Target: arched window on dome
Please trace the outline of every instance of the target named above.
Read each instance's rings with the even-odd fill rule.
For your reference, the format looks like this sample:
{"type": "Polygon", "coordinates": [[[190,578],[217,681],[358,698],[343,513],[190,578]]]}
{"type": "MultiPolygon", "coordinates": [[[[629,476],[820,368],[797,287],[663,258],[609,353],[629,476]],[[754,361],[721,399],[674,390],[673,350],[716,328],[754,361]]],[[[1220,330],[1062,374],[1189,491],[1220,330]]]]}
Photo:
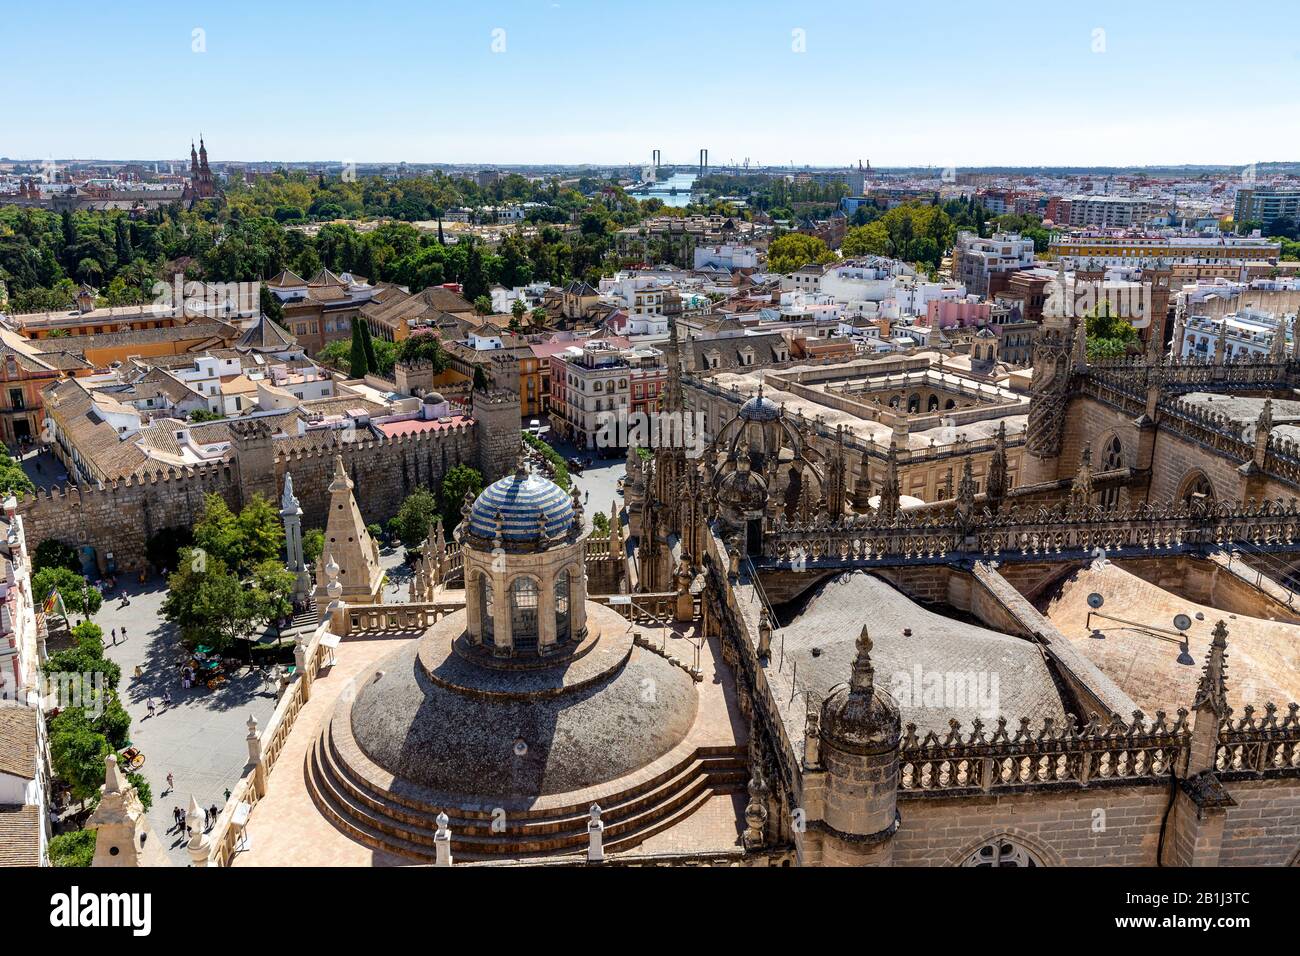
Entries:
{"type": "Polygon", "coordinates": [[[934,411],[939,409],[939,397],[932,393],[927,400],[927,411],[934,411]]]}
{"type": "Polygon", "coordinates": [[[528,577],[520,577],[515,579],[511,587],[511,640],[515,650],[536,650],[538,642],[538,615],[539,591],[537,581],[528,577]]]}
{"type": "Polygon", "coordinates": [[[494,645],[494,589],[489,576],[485,573],[479,573],[477,577],[478,601],[480,609],[480,625],[483,644],[494,645]]]}
{"type": "Polygon", "coordinates": [[[1018,843],[1004,837],[999,837],[988,842],[978,848],[962,863],[962,867],[1037,867],[1041,865],[1035,856],[1018,843]]]}
{"type": "Polygon", "coordinates": [[[559,572],[555,582],[555,609],[556,643],[564,643],[568,641],[571,635],[570,592],[570,572],[566,569],[559,572]]]}

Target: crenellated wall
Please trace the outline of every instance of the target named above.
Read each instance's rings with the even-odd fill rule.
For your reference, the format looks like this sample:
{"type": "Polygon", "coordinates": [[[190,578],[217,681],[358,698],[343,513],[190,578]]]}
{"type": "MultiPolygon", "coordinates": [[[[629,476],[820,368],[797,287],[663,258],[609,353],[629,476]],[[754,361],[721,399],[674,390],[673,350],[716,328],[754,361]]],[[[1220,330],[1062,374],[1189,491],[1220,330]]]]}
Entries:
{"type": "Polygon", "coordinates": [[[351,442],[323,441],[318,446],[269,453],[255,442],[228,462],[194,469],[165,469],[146,479],[130,479],[98,487],[85,486],[38,492],[18,505],[33,545],[52,537],[77,547],[94,546],[102,571],[111,553],[118,571],[133,571],[145,566],[145,543],[155,533],[167,527],[194,524],[206,494],[216,492],[236,508],[256,491],[275,499],[288,471],[293,474],[295,491],[303,509],[303,529],[325,526],[334,456],[341,455],[354,485],[358,504],[367,522],[384,522],[395,514],[406,496],[419,486],[437,491],[447,470],[461,463],[477,468],[489,481],[503,473],[506,461],[514,462],[519,440],[517,410],[508,427],[501,419],[512,415],[509,401],[492,406],[489,420],[495,432],[486,448],[482,442],[484,427],[477,419],[434,431],[351,442]]]}

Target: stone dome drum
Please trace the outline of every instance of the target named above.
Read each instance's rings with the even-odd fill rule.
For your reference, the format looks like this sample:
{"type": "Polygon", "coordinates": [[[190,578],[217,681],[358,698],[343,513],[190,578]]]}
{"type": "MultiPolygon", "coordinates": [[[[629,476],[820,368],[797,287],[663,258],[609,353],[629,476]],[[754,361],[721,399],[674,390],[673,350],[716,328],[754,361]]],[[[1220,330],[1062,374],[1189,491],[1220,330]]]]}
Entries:
{"type": "Polygon", "coordinates": [[[491,540],[497,535],[497,515],[501,516],[502,524],[501,537],[507,541],[536,541],[543,514],[547,536],[553,539],[568,533],[574,521],[574,512],[570,498],[558,485],[539,475],[516,472],[491,484],[480,494],[471,507],[469,526],[473,534],[480,538],[491,540]]]}

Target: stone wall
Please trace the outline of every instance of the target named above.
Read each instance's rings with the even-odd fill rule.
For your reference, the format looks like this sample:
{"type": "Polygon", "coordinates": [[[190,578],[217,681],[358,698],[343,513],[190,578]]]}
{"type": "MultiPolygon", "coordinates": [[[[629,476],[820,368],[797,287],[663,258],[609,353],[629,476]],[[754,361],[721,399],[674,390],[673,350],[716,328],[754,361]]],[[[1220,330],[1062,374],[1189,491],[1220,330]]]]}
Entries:
{"type": "Polygon", "coordinates": [[[257,490],[277,502],[286,472],[292,473],[296,493],[303,509],[303,528],[324,527],[335,454],[341,455],[355,486],[355,495],[365,521],[383,523],[394,515],[407,495],[421,485],[437,492],[445,473],[459,463],[477,468],[489,482],[512,466],[517,454],[519,431],[517,401],[493,404],[487,424],[479,421],[439,431],[348,443],[323,442],[315,448],[270,454],[257,442],[251,442],[228,464],[196,470],[172,470],[144,480],[131,479],[98,488],[85,487],[38,493],[19,504],[33,546],[50,537],[74,546],[93,545],[103,571],[110,552],[119,572],[144,567],[145,544],[151,535],[167,527],[192,525],[208,492],[217,492],[236,509],[257,490]],[[492,435],[485,452],[481,440],[487,431],[492,435]]]}
{"type": "Polygon", "coordinates": [[[1279,779],[1227,781],[1225,785],[1238,806],[1228,809],[1219,861],[1221,865],[1257,865],[1290,866],[1300,864],[1300,779],[1279,779]]]}
{"type": "Polygon", "coordinates": [[[1168,786],[1125,786],[1055,792],[1028,789],[1021,793],[941,798],[900,796],[901,825],[894,839],[894,866],[958,866],[983,843],[1005,835],[1038,856],[1040,865],[1155,866],[1162,818],[1171,798],[1168,786]]]}

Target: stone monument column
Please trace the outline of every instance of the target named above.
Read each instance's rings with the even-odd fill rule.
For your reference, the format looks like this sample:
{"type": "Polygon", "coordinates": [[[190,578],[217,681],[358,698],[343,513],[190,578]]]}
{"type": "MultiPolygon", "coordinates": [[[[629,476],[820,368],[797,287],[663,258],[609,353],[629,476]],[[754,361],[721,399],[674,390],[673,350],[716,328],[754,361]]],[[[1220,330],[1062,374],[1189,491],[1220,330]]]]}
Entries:
{"type": "Polygon", "coordinates": [[[294,594],[295,602],[309,598],[311,591],[310,577],[306,569],[303,550],[301,522],[302,512],[299,501],[294,495],[291,473],[286,472],[280,514],[285,531],[286,543],[286,560],[287,568],[296,575],[294,594]]]}

